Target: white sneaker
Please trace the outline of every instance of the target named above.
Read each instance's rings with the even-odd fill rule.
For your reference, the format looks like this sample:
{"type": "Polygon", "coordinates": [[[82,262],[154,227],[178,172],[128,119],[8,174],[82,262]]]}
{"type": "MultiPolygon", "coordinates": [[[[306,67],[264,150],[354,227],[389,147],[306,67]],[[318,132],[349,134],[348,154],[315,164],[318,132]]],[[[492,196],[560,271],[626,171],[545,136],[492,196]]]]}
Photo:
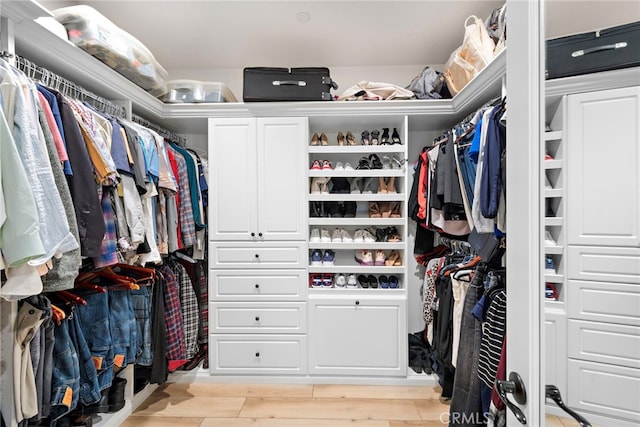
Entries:
{"type": "Polygon", "coordinates": [[[310,233],[309,243],[317,243],[321,241],[320,236],[320,232],[318,228],[313,228],[310,233]]]}
{"type": "Polygon", "coordinates": [[[337,162],[335,167],[334,170],[345,170],[344,164],[341,162],[337,162]]]}
{"type": "Polygon", "coordinates": [[[359,229],[355,231],[353,238],[353,242],[358,243],[364,243],[364,233],[365,231],[361,229],[359,229]]]}
{"type": "Polygon", "coordinates": [[[557,242],[554,239],[550,232],[551,231],[546,230],[545,233],[545,246],[557,246],[557,242]]]}
{"type": "Polygon", "coordinates": [[[363,230],[364,234],[363,233],[363,238],[365,243],[371,243],[376,242],[376,238],[367,230],[363,230]]]}
{"type": "Polygon", "coordinates": [[[338,274],[335,280],[335,287],[341,288],[345,288],[347,286],[347,282],[345,276],[342,274],[338,274]]]}
{"type": "Polygon", "coordinates": [[[348,162],[344,164],[344,170],[354,170],[353,166],[348,162]]]}
{"type": "Polygon", "coordinates": [[[343,244],[344,243],[349,243],[353,242],[353,238],[352,237],[347,230],[343,229],[341,229],[341,235],[343,244]]]}
{"type": "Polygon", "coordinates": [[[331,242],[336,243],[340,243],[343,241],[342,238],[342,234],[340,229],[338,228],[337,228],[332,232],[331,242]]]}
{"type": "Polygon", "coordinates": [[[321,229],[320,232],[320,241],[324,243],[328,243],[331,242],[331,237],[328,230],[326,229],[321,229]]]}
{"type": "Polygon", "coordinates": [[[349,274],[348,277],[347,282],[346,284],[347,288],[357,288],[358,284],[357,282],[356,275],[354,274],[349,274]]]}

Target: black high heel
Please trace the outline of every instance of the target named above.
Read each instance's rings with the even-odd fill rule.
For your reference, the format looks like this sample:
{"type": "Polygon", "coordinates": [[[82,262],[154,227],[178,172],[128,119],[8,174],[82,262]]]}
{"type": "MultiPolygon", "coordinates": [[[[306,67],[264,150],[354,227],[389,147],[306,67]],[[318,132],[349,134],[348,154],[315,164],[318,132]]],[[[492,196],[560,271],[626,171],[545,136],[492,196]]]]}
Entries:
{"type": "Polygon", "coordinates": [[[383,128],[382,127],[383,131],[380,141],[381,146],[382,145],[386,145],[390,144],[389,133],[389,128],[383,128]]]}
{"type": "Polygon", "coordinates": [[[401,144],[401,140],[399,134],[397,130],[397,128],[394,128],[392,135],[392,143],[395,144],[401,144]]]}
{"type": "Polygon", "coordinates": [[[369,160],[371,167],[371,169],[381,169],[384,167],[383,166],[379,158],[376,154],[373,154],[369,155],[369,160]]]}
{"type": "Polygon", "coordinates": [[[361,144],[364,145],[370,145],[370,135],[369,131],[366,130],[361,133],[361,144]]]}
{"type": "Polygon", "coordinates": [[[373,130],[372,132],[371,130],[371,135],[370,144],[373,145],[379,145],[379,138],[380,132],[377,130],[373,130]]]}

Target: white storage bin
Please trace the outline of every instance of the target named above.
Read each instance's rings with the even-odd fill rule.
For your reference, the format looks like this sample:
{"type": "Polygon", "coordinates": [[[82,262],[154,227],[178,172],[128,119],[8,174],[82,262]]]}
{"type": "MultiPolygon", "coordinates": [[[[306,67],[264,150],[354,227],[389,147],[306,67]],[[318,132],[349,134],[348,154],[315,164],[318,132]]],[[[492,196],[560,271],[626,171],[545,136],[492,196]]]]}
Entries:
{"type": "Polygon", "coordinates": [[[227,86],[219,82],[204,82],[193,80],[172,80],[167,83],[168,91],[163,98],[163,102],[174,103],[208,103],[231,102],[237,102],[236,98],[227,86]]]}

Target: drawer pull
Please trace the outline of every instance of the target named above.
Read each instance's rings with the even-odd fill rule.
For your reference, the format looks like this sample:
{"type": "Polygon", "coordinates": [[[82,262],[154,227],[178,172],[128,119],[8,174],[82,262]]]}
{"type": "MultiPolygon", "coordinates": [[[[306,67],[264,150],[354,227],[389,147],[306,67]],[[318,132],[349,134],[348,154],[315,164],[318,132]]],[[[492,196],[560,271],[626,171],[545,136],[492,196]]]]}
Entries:
{"type": "Polygon", "coordinates": [[[258,352],[256,352],[255,355],[255,357],[260,357],[260,353],[258,352]]]}
{"type": "Polygon", "coordinates": [[[255,232],[252,232],[251,235],[251,237],[255,237],[255,232]]]}
{"type": "Polygon", "coordinates": [[[263,235],[263,233],[261,232],[257,234],[259,235],[257,236],[262,237],[263,235]]]}
{"type": "Polygon", "coordinates": [[[256,289],[259,289],[260,285],[256,283],[255,286],[256,289]]]}
{"type": "Polygon", "coordinates": [[[255,258],[259,258],[259,254],[255,254],[255,258]]]}
{"type": "Polygon", "coordinates": [[[255,321],[260,321],[260,317],[258,316],[256,316],[255,319],[255,321]]]}
{"type": "Polygon", "coordinates": [[[355,305],[359,305],[360,304],[359,300],[356,300],[355,303],[355,305]]]}

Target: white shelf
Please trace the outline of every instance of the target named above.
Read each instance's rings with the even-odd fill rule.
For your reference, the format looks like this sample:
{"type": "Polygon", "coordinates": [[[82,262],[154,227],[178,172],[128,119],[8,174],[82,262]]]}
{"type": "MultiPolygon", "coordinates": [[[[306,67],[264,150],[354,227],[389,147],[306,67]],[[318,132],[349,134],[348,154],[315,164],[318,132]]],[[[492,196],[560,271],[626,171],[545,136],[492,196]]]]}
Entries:
{"type": "Polygon", "coordinates": [[[387,266],[363,266],[354,264],[354,265],[315,266],[308,266],[308,273],[341,273],[368,274],[402,275],[405,271],[404,266],[397,266],[393,267],[387,266]]]}
{"type": "Polygon", "coordinates": [[[312,288],[310,287],[308,291],[310,296],[320,297],[328,295],[340,296],[344,296],[343,294],[350,292],[355,292],[360,296],[366,293],[373,295],[379,295],[380,292],[384,292],[386,297],[388,291],[391,295],[398,294],[404,294],[406,289],[400,288],[381,288],[380,286],[377,288],[359,288],[361,287],[353,288],[341,288],[337,287],[327,288],[312,288]]]}
{"type": "Polygon", "coordinates": [[[545,132],[544,137],[545,141],[549,141],[560,140],[562,139],[562,131],[552,131],[548,132],[545,132]]]}
{"type": "Polygon", "coordinates": [[[545,273],[544,276],[544,280],[545,282],[554,283],[563,283],[564,279],[564,276],[559,274],[553,274],[545,273]]]}
{"type": "Polygon", "coordinates": [[[561,169],[563,165],[562,160],[556,159],[552,160],[544,160],[544,169],[548,170],[553,169],[561,169]]]}
{"type": "Polygon", "coordinates": [[[376,201],[381,202],[404,201],[405,195],[401,193],[389,194],[349,194],[332,193],[328,194],[309,194],[309,201],[376,201]]]}
{"type": "Polygon", "coordinates": [[[562,226],[563,222],[563,218],[561,217],[545,217],[545,226],[562,226]]]}
{"type": "Polygon", "coordinates": [[[563,189],[561,188],[554,188],[552,189],[545,189],[545,198],[558,198],[563,196],[563,189]]]}
{"type": "Polygon", "coordinates": [[[563,246],[544,246],[544,253],[552,255],[557,254],[555,255],[564,253],[563,252],[563,246]]]}
{"type": "Polygon", "coordinates": [[[0,9],[2,16],[6,17],[12,21],[18,23],[27,20],[32,20],[41,17],[50,17],[53,15],[50,12],[38,3],[34,1],[27,1],[23,0],[19,1],[11,0],[7,1],[3,0],[0,9]]]}
{"type": "Polygon", "coordinates": [[[309,170],[309,177],[404,177],[404,171],[400,169],[366,169],[362,170],[309,170]]]}
{"type": "Polygon", "coordinates": [[[362,228],[373,226],[377,227],[394,225],[399,226],[405,225],[405,218],[372,218],[366,217],[344,218],[313,217],[312,217],[307,220],[310,226],[336,226],[340,225],[347,226],[354,226],[362,228]]]}
{"type": "Polygon", "coordinates": [[[562,315],[566,314],[565,309],[565,304],[563,301],[557,300],[553,300],[545,298],[544,300],[545,308],[545,312],[547,313],[562,314],[562,315]]]}
{"type": "Polygon", "coordinates": [[[348,154],[353,153],[357,154],[372,153],[404,153],[405,149],[404,144],[394,144],[392,145],[366,145],[344,146],[333,145],[323,146],[309,146],[309,153],[314,154],[318,153],[323,154],[348,154]]]}
{"type": "Polygon", "coordinates": [[[312,243],[310,242],[308,247],[311,249],[322,249],[343,250],[371,249],[392,250],[404,250],[405,246],[404,242],[383,242],[361,243],[312,243]]]}

